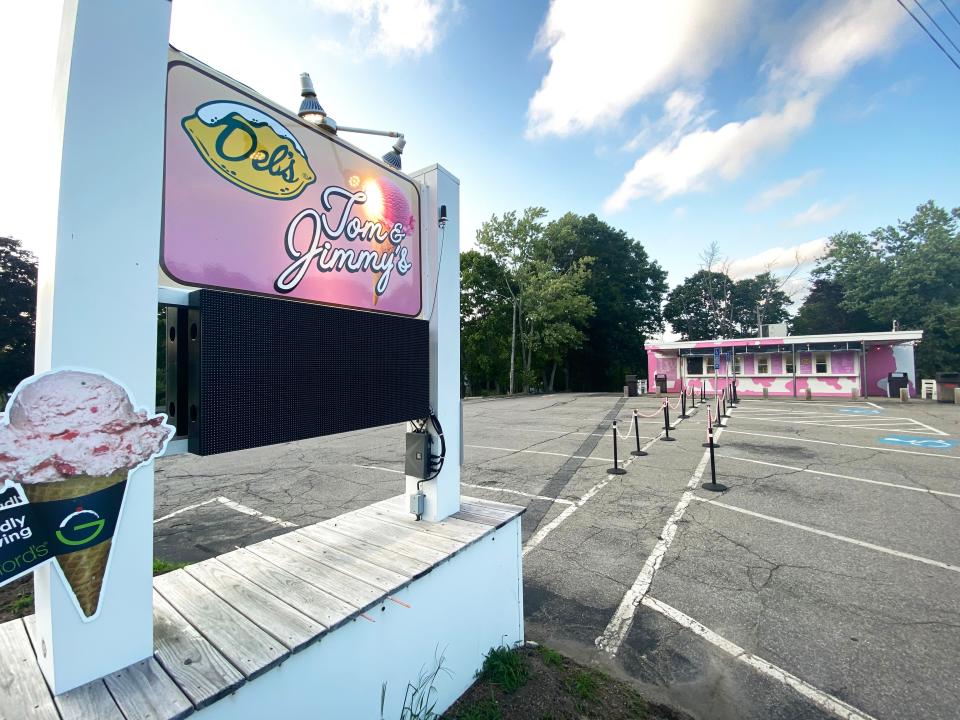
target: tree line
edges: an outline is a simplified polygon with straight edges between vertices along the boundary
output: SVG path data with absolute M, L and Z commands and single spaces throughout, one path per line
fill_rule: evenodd
M 769 268 L 753 277 L 733 280 L 715 242 L 701 255 L 701 268 L 668 291 L 665 273 L 639 242 L 591 215 L 584 217 L 571 213 L 547 224 L 543 207 L 491 217 L 477 232 L 477 249 L 461 255 L 461 350 L 465 392 L 472 394 L 554 389 L 612 391 L 622 386 L 625 373 L 645 374 L 644 341 L 663 331 L 665 321 L 684 341 L 757 336 L 763 325 L 787 322 L 791 334 L 855 333 L 899 329 L 922 329 L 925 335 L 916 353 L 918 376 L 932 378 L 937 371 L 960 370 L 960 207 L 948 212 L 929 200 L 908 220 L 868 232 L 839 232 L 829 237 L 826 252 L 814 265 L 810 293 L 792 316 L 793 301 L 785 288 L 800 266 L 779 277 Z

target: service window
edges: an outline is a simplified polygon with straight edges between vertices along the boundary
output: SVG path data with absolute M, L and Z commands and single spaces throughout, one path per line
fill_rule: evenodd
M 815 371 L 816 374 L 825 374 L 829 372 L 829 366 L 828 353 L 814 353 Z
M 716 368 L 714 364 L 714 356 L 710 355 L 705 357 L 706 371 L 707 374 L 713 374 L 716 372 Z
M 686 359 L 686 368 L 687 375 L 703 375 L 703 356 L 688 356 Z
M 770 370 L 770 363 L 769 356 L 765 354 L 758 354 L 756 357 L 756 370 L 757 374 L 769 374 Z
M 742 367 L 742 355 L 734 355 L 734 373 L 741 376 L 743 372 Z
M 788 353 L 783 355 L 783 365 L 785 374 L 794 374 L 794 368 L 793 357 L 792 353 Z

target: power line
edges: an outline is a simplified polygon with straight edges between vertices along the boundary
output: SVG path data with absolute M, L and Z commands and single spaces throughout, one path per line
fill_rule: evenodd
M 960 19 L 957 17 L 946 3 L 945 0 L 940 0 L 940 2 L 947 11 L 955 21 L 960 26 Z
M 953 47 L 956 51 L 960 52 L 960 48 L 944 30 L 922 5 L 919 0 L 914 0 L 914 2 L 926 16 L 941 33 Z
M 901 0 L 897 0 L 898 4 L 905 10 L 937 46 L 957 69 L 960 70 L 960 65 L 953 57 L 943 46 L 921 21 Z

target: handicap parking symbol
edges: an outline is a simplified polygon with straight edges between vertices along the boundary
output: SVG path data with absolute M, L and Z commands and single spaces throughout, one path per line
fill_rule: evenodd
M 948 449 L 954 447 L 958 442 L 952 439 L 932 438 L 920 438 L 915 436 L 903 435 L 890 435 L 879 438 L 879 442 L 889 444 L 907 445 L 920 448 L 929 449 Z
M 839 413 L 861 415 L 876 415 L 881 413 L 881 410 L 877 409 L 867 408 L 846 408 L 835 411 Z

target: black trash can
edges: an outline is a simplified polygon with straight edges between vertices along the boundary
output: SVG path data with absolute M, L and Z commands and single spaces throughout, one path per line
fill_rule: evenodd
M 628 390 L 628 397 L 638 397 L 638 390 L 637 375 L 625 375 L 625 385 Z
M 960 373 L 954 372 L 943 372 L 936 374 L 937 394 L 937 401 L 943 403 L 955 403 L 955 394 L 954 390 L 960 385 Z
M 661 374 L 657 373 L 659 374 L 655 374 L 655 383 L 658 391 L 662 393 L 667 393 L 667 378 L 666 374 Z
M 909 389 L 909 383 L 908 374 L 904 372 L 892 372 L 888 374 L 888 397 L 893 398 L 899 398 L 901 389 Z

